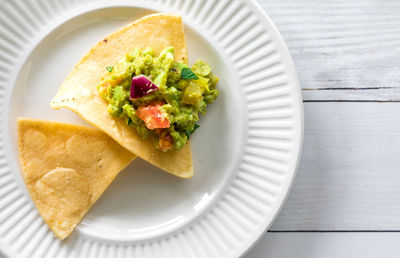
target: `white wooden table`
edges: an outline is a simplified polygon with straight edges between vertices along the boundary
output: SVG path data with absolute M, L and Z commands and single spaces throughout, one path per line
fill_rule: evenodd
M 258 0 L 277 26 L 286 42 L 296 65 L 303 91 L 305 122 L 305 135 L 302 159 L 294 186 L 284 207 L 271 229 L 248 254 L 246 258 L 276 257 L 400 257 L 400 0 L 355 0 L 349 1 L 319 0 Z
M 287 202 L 270 230 L 248 254 L 245 258 L 276 257 L 364 257 L 400 257 L 400 0 L 285 0 L 258 0 L 277 26 L 286 42 L 296 64 L 303 91 L 305 118 L 305 135 L 302 159 L 295 183 Z

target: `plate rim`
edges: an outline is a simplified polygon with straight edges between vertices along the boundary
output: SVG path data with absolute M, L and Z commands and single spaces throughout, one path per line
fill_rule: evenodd
M 263 14 L 263 18 L 268 22 L 276 34 L 278 39 L 281 43 L 281 47 L 285 49 L 285 54 L 287 54 L 289 62 L 293 69 L 295 73 L 296 90 L 298 95 L 299 108 L 300 128 L 299 127 L 300 136 L 298 140 L 297 158 L 291 178 L 288 186 L 281 202 L 271 221 L 266 225 L 264 230 L 256 237 L 251 245 L 243 252 L 241 256 L 245 256 L 249 251 L 257 245 L 267 232 L 275 221 L 279 215 L 283 207 L 286 202 L 293 187 L 299 168 L 302 155 L 304 140 L 304 109 L 303 100 L 301 92 L 301 85 L 298 76 L 297 70 L 294 61 L 286 44 L 280 32 L 266 11 L 257 0 L 249 0 L 252 2 L 259 12 Z

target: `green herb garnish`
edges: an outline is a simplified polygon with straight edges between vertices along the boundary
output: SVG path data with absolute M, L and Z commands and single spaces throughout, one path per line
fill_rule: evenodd
M 106 68 L 108 72 L 112 72 L 114 67 L 112 66 L 110 67 L 106 67 Z
M 198 124 L 194 124 L 194 126 L 193 130 L 185 130 L 185 134 L 186 134 L 189 140 L 190 137 L 196 129 L 200 127 Z
M 182 68 L 181 73 L 181 78 L 184 79 L 191 79 L 195 80 L 200 78 L 189 68 Z

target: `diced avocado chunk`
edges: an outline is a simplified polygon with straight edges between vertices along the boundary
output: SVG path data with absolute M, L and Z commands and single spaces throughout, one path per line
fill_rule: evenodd
M 219 91 L 215 89 L 211 90 L 204 95 L 204 100 L 207 105 L 213 103 L 215 99 L 219 96 Z
M 159 56 L 159 60 L 160 64 L 158 64 L 159 68 L 155 70 L 151 73 L 154 78 L 153 81 L 154 85 L 155 84 L 159 87 L 165 87 L 165 86 L 167 82 L 168 72 L 172 66 L 174 62 L 174 51 L 173 47 L 166 47 L 166 48 L 162 50 Z
M 194 83 L 192 83 L 188 86 L 187 86 L 184 92 L 184 94 L 182 98 L 182 103 L 191 105 L 196 106 L 200 103 L 199 102 L 203 100 L 202 91 L 199 85 Z
M 108 106 L 108 111 L 111 115 L 115 116 L 119 116 L 122 112 L 121 108 L 117 107 L 119 106 L 112 105 L 111 102 Z
M 200 77 L 200 78 L 196 80 L 192 80 L 192 83 L 196 84 L 201 90 L 203 94 L 205 91 L 209 91 L 209 87 L 208 83 L 209 79 L 202 77 Z

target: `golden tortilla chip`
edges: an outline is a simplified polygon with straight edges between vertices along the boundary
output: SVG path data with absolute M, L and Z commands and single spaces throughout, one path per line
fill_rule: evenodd
M 126 120 L 112 116 L 107 112 L 108 103 L 99 94 L 96 87 L 101 82 L 101 78 L 106 71 L 106 67 L 115 65 L 121 57 L 135 47 L 144 48 L 148 46 L 152 47 L 156 55 L 167 46 L 173 46 L 175 51 L 175 60 L 181 60 L 187 63 L 187 50 L 181 17 L 169 14 L 160 13 L 143 17 L 108 36 L 94 46 L 79 62 L 70 73 L 49 105 L 54 109 L 67 108 L 76 113 L 89 123 L 103 131 L 128 150 L 159 168 L 178 176 L 189 179 L 193 174 L 193 168 L 190 143 L 178 151 L 163 152 L 158 150 L 154 147 L 151 139 L 144 140 L 136 133 L 135 129 L 126 125 Z
M 133 154 L 123 148 L 111 138 L 99 130 L 80 126 L 33 119 L 18 118 L 18 142 L 20 162 L 24 179 L 33 201 L 42 217 L 58 238 L 63 239 L 69 236 L 84 215 L 110 184 L 118 173 L 123 169 L 135 158 Z

